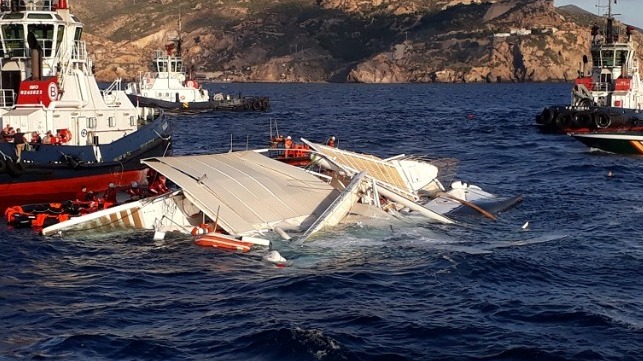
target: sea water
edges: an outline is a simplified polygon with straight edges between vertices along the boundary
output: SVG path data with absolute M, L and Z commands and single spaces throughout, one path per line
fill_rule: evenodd
M 0 260 L 0 360 L 37 359 L 66 360 L 643 360 L 643 215 L 643 158 L 593 153 L 567 135 L 541 135 L 534 126 L 535 116 L 545 106 L 569 102 L 571 84 L 424 84 L 402 85 L 332 84 L 206 84 L 209 91 L 271 97 L 270 113 L 215 113 L 172 117 L 175 154 L 198 154 L 268 147 L 271 121 L 277 123 L 280 134 L 322 142 L 334 134 L 342 148 L 386 157 L 404 153 L 445 160 L 451 165 L 449 179 L 466 181 L 498 195 L 524 195 L 524 202 L 492 221 L 482 217 L 459 218 L 457 225 L 440 225 L 420 220 L 384 229 L 363 224 L 341 227 L 317 236 L 303 245 L 277 240 L 274 245 L 290 262 L 282 269 L 262 261 L 263 250 L 240 254 L 195 246 L 190 238 L 170 235 L 163 240 L 153 240 L 153 233 L 42 238 L 29 230 L 2 229 Z

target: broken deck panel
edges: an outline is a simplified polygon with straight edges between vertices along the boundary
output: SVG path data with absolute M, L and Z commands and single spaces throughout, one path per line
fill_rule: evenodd
M 150 158 L 142 162 L 164 175 L 182 189 L 188 198 L 212 219 L 218 219 L 218 225 L 230 234 L 243 234 L 272 229 L 276 225 L 285 222 L 294 227 L 301 227 L 303 223 L 312 223 L 328 206 L 337 197 L 338 191 L 325 182 L 299 168 L 278 162 L 252 151 L 241 151 L 221 154 Z

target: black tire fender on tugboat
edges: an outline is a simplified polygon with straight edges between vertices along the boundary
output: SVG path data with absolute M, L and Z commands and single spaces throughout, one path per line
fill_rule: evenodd
M 261 107 L 260 111 L 267 111 L 269 108 L 269 104 L 267 99 L 266 98 L 262 98 L 260 99 Z
M 17 177 L 19 176 L 24 172 L 24 168 L 23 164 L 18 162 L 9 161 L 7 162 L 6 163 L 6 168 L 8 173 L 12 176 Z
M 547 126 L 547 125 L 551 125 L 554 120 L 554 115 L 555 115 L 553 110 L 549 108 L 545 108 L 542 112 L 538 120 L 537 121 L 539 124 Z
M 569 128 L 574 125 L 573 124 L 573 116 L 572 112 L 564 110 L 557 114 L 555 121 L 556 126 L 561 129 L 564 129 Z
M 594 114 L 594 122 L 597 128 L 606 128 L 610 126 L 611 124 L 611 119 L 609 115 L 605 113 L 598 113 Z
M 593 124 L 592 114 L 589 112 L 585 111 L 581 111 L 574 114 L 574 125 L 579 128 L 590 128 Z
M 6 164 L 5 160 L 0 160 L 0 173 L 6 172 L 7 170 L 7 162 Z

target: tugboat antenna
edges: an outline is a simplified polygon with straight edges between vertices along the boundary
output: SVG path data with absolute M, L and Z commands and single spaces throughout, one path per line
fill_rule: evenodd
M 182 56 L 182 28 L 181 13 L 179 13 L 178 28 L 178 56 Z
M 616 4 L 617 0 L 608 0 L 608 5 L 601 5 L 601 1 L 599 0 L 597 6 L 595 7 L 599 8 L 598 14 L 600 15 L 600 9 L 607 8 L 607 13 L 602 15 L 606 17 L 607 21 L 605 32 L 605 37 L 606 43 L 611 44 L 618 40 L 618 36 L 617 32 L 615 32 L 613 23 L 615 15 L 621 15 L 612 13 L 612 1 Z

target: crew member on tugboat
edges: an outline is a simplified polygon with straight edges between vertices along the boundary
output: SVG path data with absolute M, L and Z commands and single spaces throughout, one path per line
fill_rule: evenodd
M 17 161 L 20 162 L 22 153 L 24 151 L 27 141 L 25 137 L 24 133 L 22 133 L 20 128 L 18 128 L 13 136 L 13 141 L 16 147 L 16 151 Z

